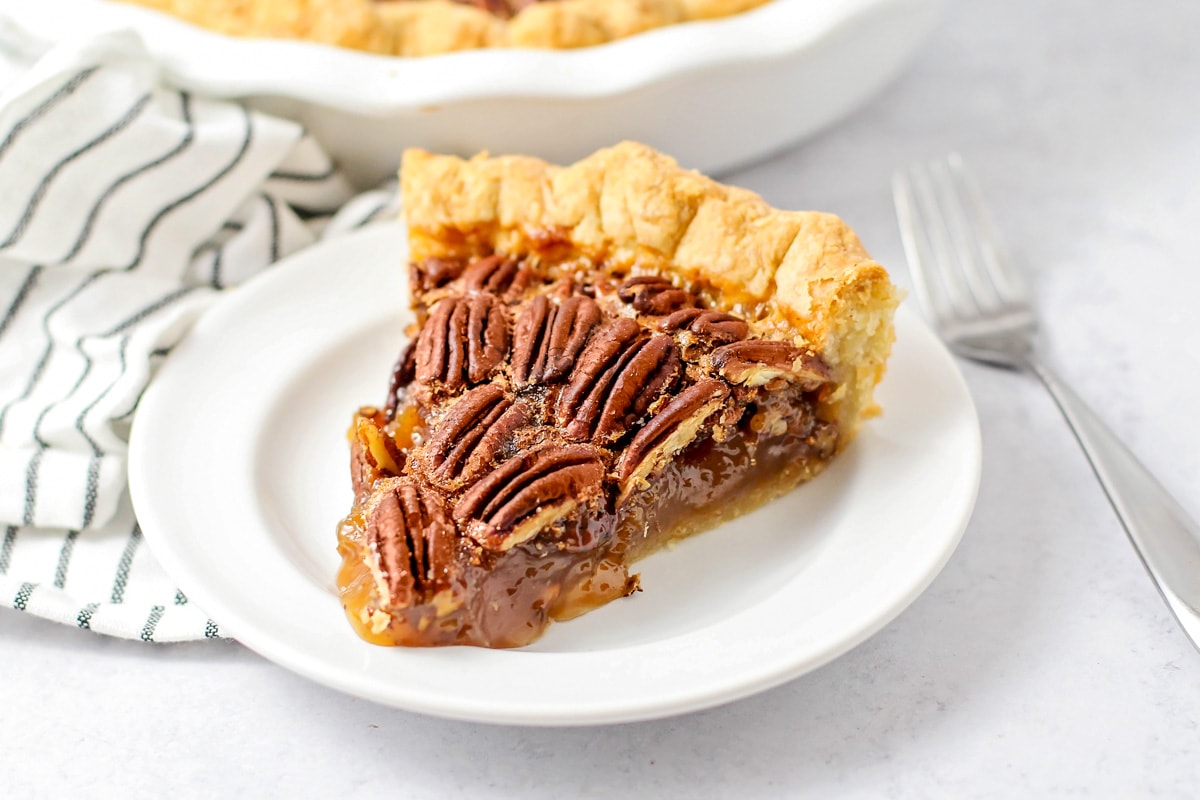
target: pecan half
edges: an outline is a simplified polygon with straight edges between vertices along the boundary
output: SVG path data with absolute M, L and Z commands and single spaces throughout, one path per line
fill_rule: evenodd
M 682 364 L 677 345 L 671 337 L 660 334 L 647 336 L 634 320 L 622 317 L 612 320 L 601 327 L 581 355 L 557 404 L 557 419 L 568 437 L 578 441 L 611 442 L 619 438 L 679 376 Z
M 580 354 L 592 333 L 601 323 L 601 312 L 593 299 L 581 296 L 571 296 L 556 305 L 546 295 L 539 295 L 523 310 L 514 327 L 512 364 L 514 381 L 517 386 L 555 382 L 564 378 Z
M 366 534 L 368 548 L 377 555 L 379 572 L 388 595 L 383 604 L 395 607 L 409 607 L 427 600 L 433 591 L 446 583 L 454 561 L 455 531 L 438 499 L 409 479 L 400 479 L 395 486 L 384 491 L 367 521 Z
M 452 511 L 453 519 L 464 524 L 467 534 L 485 548 L 495 551 L 505 551 L 532 538 L 582 505 L 597 502 L 603 495 L 604 466 L 596 450 L 583 445 L 560 446 L 548 445 L 516 456 L 503 463 L 465 493 Z
M 831 380 L 829 368 L 819 356 L 795 347 L 785 342 L 772 340 L 747 340 L 723 346 L 713 352 L 712 362 L 722 376 L 733 383 L 753 387 L 762 386 L 778 378 L 799 384 L 807 390 L 815 389 Z
M 415 378 L 416 366 L 416 339 L 412 339 L 407 345 L 394 365 L 384 411 L 386 419 L 390 420 L 394 418 L 398 407 L 401 390 L 408 386 Z
M 415 378 L 424 383 L 440 382 L 453 392 L 468 383 L 478 383 L 487 379 L 506 357 L 509 344 L 508 324 L 501 306 L 492 294 L 483 293 L 468 297 L 450 297 L 437 302 L 418 338 L 415 355 Z
M 733 315 L 709 309 L 693 308 L 684 308 L 673 313 L 660 322 L 660 329 L 669 332 L 687 330 L 699 337 L 717 343 L 729 343 L 744 339 L 749 334 L 749 326 L 745 321 Z
M 498 385 L 486 384 L 468 392 L 451 407 L 430 438 L 426 449 L 431 479 L 437 484 L 447 488 L 455 488 L 474 478 L 494 462 L 503 448 L 508 445 L 515 431 L 529 424 L 532 410 L 524 401 L 513 402 Z
M 622 456 L 617 468 L 617 477 L 623 484 L 622 497 L 696 439 L 707 420 L 725 404 L 730 395 L 730 390 L 722 380 L 709 378 L 690 386 L 659 410 L 634 438 Z
M 639 312 L 652 315 L 665 315 L 694 302 L 694 298 L 687 292 L 674 286 L 669 280 L 658 276 L 645 275 L 628 278 L 618 289 L 618 297 L 623 301 L 630 304 Z
M 468 293 L 489 292 L 505 299 L 511 299 L 521 293 L 528 284 L 530 278 L 528 270 L 518 261 L 501 255 L 493 255 L 478 260 L 470 264 L 462 274 L 464 288 Z

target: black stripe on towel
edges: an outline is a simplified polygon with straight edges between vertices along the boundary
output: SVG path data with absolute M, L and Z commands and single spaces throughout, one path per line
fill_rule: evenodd
M 33 123 L 61 101 L 72 94 L 93 74 L 98 70 L 99 66 L 92 66 L 81 71 L 66 82 L 53 94 L 42 103 L 14 125 L 0 145 L 0 158 L 27 126 Z
M 64 588 L 68 569 L 71 557 L 75 544 L 80 532 L 77 530 L 71 530 L 67 534 L 63 541 L 55 571 L 53 585 L 60 589 Z
M 279 213 L 274 200 L 266 194 L 262 194 L 261 196 L 267 205 L 269 215 L 271 236 L 270 238 L 269 263 L 273 264 L 279 260 L 280 248 L 280 224 Z
M 108 337 L 121 333 L 162 309 L 172 304 L 179 299 L 194 292 L 201 287 L 189 286 L 180 288 L 169 293 L 158 300 L 144 307 L 103 334 L 102 337 Z
M 33 525 L 34 513 L 35 511 L 40 464 L 45 451 L 40 448 L 35 451 L 28 464 L 26 474 L 26 482 L 23 512 L 23 524 L 28 525 Z
M 165 607 L 161 605 L 154 605 L 140 633 L 140 640 L 147 642 L 153 642 L 155 630 L 165 611 Z
M 94 519 L 99 487 L 98 485 L 102 463 L 100 456 L 93 456 L 89 462 L 85 488 L 83 518 L 80 526 L 84 528 L 90 527 Z
M 23 582 L 20 586 L 12 604 L 14 608 L 21 611 L 25 611 L 29 600 L 37 584 L 27 582 Z
M 337 214 L 338 208 L 325 209 L 327 208 L 318 209 L 310 208 L 288 203 L 288 205 L 292 211 L 302 222 L 311 223 L 331 219 Z
M 9 525 L 6 529 L 3 541 L 0 545 L 0 575 L 6 574 L 11 562 L 11 557 L 18 533 L 18 528 L 14 525 Z
M 93 602 L 88 604 L 77 613 L 76 622 L 77 626 L 84 629 L 90 629 L 91 620 L 95 612 L 99 607 L 100 603 Z
M 305 173 L 282 170 L 272 172 L 268 177 L 271 179 L 302 182 L 318 182 L 330 179 L 336 174 L 336 166 L 331 160 L 322 172 L 314 173 Z
M 111 595 L 111 603 L 116 604 L 123 603 L 130 570 L 132 562 L 142 538 L 142 534 L 139 526 L 135 524 L 123 552 L 117 567 Z
M 92 149 L 108 140 L 129 126 L 150 102 L 152 94 L 146 93 L 118 120 L 98 135 L 67 155 L 55 164 L 43 177 L 28 202 L 20 220 L 4 242 L 0 242 L 0 249 L 9 247 L 22 237 L 50 186 L 62 170 Z
M 33 265 L 23 283 L 6 312 L 4 318 L 0 322 L 0 337 L 2 337 L 37 282 L 37 280 L 43 269 L 42 265 Z
M 212 254 L 212 259 L 210 285 L 215 289 L 220 290 L 224 289 L 223 278 L 223 256 L 224 250 L 223 246 L 213 244 L 206 247 Z
M 212 273 L 212 284 L 216 289 L 220 290 L 225 288 L 223 276 L 223 259 L 224 247 L 219 247 L 215 249 Z

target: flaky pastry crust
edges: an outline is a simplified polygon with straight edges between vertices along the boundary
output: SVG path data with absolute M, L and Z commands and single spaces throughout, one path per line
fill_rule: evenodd
M 749 10 L 769 0 L 551 0 L 526 6 L 508 20 L 473 6 L 444 0 L 118 0 L 166 12 L 208 29 L 235 36 L 302 39 L 383 54 L 417 56 L 488 47 L 506 47 L 562 49 L 592 46 L 670 24 L 723 17 Z
M 892 316 L 900 296 L 883 267 L 871 259 L 854 232 L 832 213 L 775 210 L 751 191 L 724 186 L 643 145 L 627 142 L 598 152 L 570 166 L 558 167 L 530 157 L 481 155 L 468 160 L 412 149 L 404 154 L 401 176 L 402 203 L 409 230 L 411 259 L 475 257 L 493 252 L 563 261 L 581 256 L 619 275 L 656 274 L 705 294 L 714 306 L 745 318 L 758 337 L 782 340 L 817 351 L 831 367 L 838 389 L 823 400 L 820 415 L 842 429 L 841 448 L 850 441 L 861 420 L 877 411 L 872 398 L 894 339 Z

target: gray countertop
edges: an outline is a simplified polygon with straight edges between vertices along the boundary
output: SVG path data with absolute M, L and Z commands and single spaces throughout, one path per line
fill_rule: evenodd
M 777 689 L 721 708 L 662 721 L 597 728 L 542 730 L 448 722 L 384 708 L 311 683 L 230 642 L 150 647 L 102 637 L 0 609 L 0 760 L 5 796 L 595 797 L 1194 797 L 1200 782 L 1200 656 L 1180 633 L 1145 575 L 1070 434 L 1042 389 L 1026 377 L 964 365 L 983 425 L 983 478 L 977 509 L 958 550 L 928 591 L 886 629 L 838 660 Z M 1200 328 L 1189 305 L 1200 293 L 1200 67 L 1200 5 L 1185 0 L 960 2 L 951 5 L 921 54 L 882 96 L 832 129 L 786 154 L 729 177 L 784 208 L 820 208 L 840 213 L 902 284 L 908 282 L 890 200 L 889 175 L 898 164 L 958 149 L 973 166 L 1012 249 L 1029 270 L 1043 314 L 1048 357 L 1195 516 L 1200 513 Z

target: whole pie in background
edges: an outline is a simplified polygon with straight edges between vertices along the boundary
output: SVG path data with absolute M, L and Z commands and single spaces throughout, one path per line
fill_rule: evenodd
M 401 191 L 410 240 L 410 299 L 417 318 L 382 406 L 360 408 L 350 429 L 354 507 L 339 528 L 340 591 L 349 619 L 363 638 L 380 644 L 518 646 L 534 641 L 551 621 L 569 619 L 639 589 L 629 565 L 665 545 L 746 513 L 815 475 L 852 441 L 863 420 L 878 411 L 871 398 L 893 342 L 892 314 L 899 298 L 884 269 L 869 257 L 853 232 L 832 214 L 776 211 L 751 192 L 720 185 L 641 145 L 624 142 L 562 169 L 525 156 L 465 160 L 410 149 L 402 160 Z
M 729 16 L 761 5 L 769 0 L 119 0 L 163 11 L 212 30 L 235 36 L 302 39 L 384 54 L 416 56 L 487 47 L 549 48 L 559 49 L 592 46 L 670 24 Z

